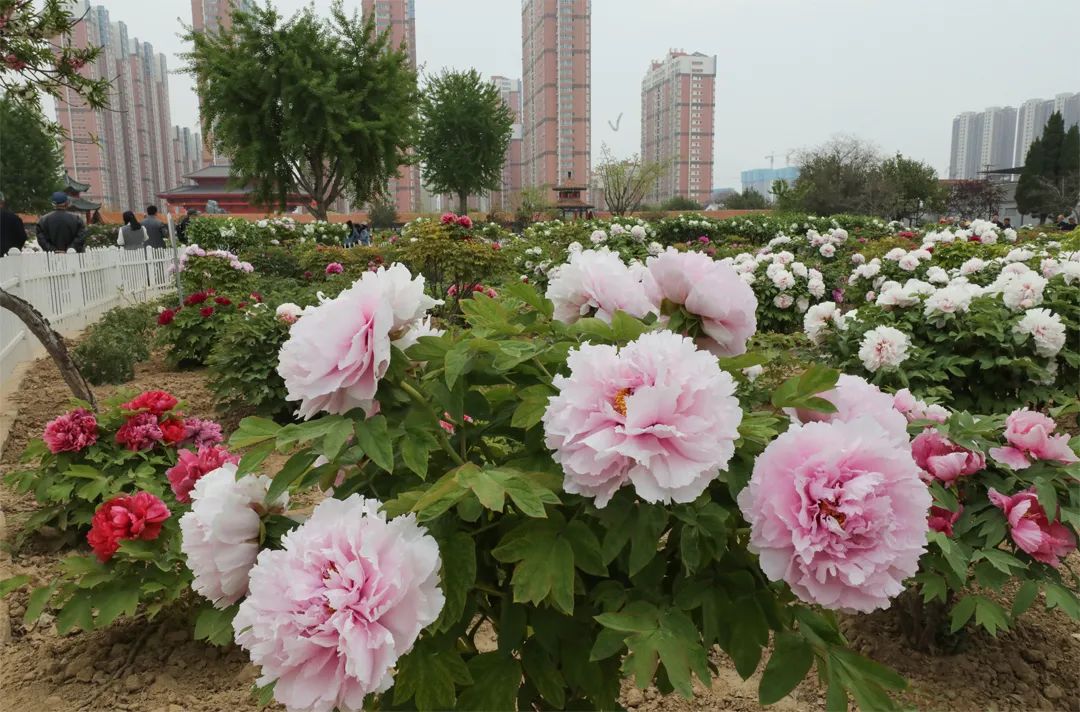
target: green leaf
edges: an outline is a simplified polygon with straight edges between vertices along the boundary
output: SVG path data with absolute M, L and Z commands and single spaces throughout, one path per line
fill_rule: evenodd
M 761 657 L 763 645 L 758 639 L 758 622 L 754 616 L 742 615 L 735 619 L 732 626 L 728 651 L 738 673 L 744 680 L 749 678 L 757 668 Z
M 84 591 L 80 591 L 71 597 L 64 605 L 62 609 L 58 612 L 56 620 L 57 632 L 63 636 L 75 626 L 84 631 L 91 631 L 94 627 L 90 601 L 88 593 Z
M 571 544 L 574 554 L 575 566 L 583 572 L 597 576 L 607 576 L 607 568 L 603 561 L 599 540 L 582 520 L 573 520 L 568 524 L 564 534 Z
M 520 403 L 515 409 L 511 419 L 511 426 L 517 428 L 528 430 L 540 422 L 547 409 L 553 391 L 549 386 L 541 384 L 527 388 L 519 393 Z
M 811 668 L 814 658 L 810 645 L 803 639 L 791 634 L 779 634 L 776 638 L 773 652 L 763 672 L 759 686 L 759 700 L 763 707 L 777 702 L 790 693 L 804 678 Z
M 521 669 L 517 660 L 497 652 L 489 652 L 477 656 L 468 661 L 468 670 L 474 683 L 462 691 L 457 708 L 459 710 L 474 710 L 478 712 L 489 712 L 495 710 L 516 710 L 516 699 L 521 680 Z
M 616 340 L 620 342 L 629 342 L 634 340 L 652 328 L 639 320 L 620 310 L 615 312 L 611 321 L 611 329 Z
M 459 652 L 450 647 L 441 646 L 429 639 L 419 641 L 411 652 L 398 660 L 394 688 L 394 705 L 402 705 L 410 699 L 414 700 L 416 708 L 422 712 L 453 709 L 457 700 L 456 687 L 473 684 L 473 678 Z
M 656 628 L 659 612 L 653 604 L 642 601 L 636 601 L 629 604 L 621 611 L 604 613 L 594 616 L 594 619 L 606 628 L 625 633 L 637 633 L 648 632 Z
M 563 521 L 534 519 L 524 522 L 506 534 L 491 554 L 498 560 L 507 563 L 516 562 L 512 579 L 514 602 L 529 602 L 537 604 L 549 598 L 554 605 L 568 615 L 573 613 L 574 603 L 574 554 L 569 540 L 561 535 Z
M 640 572 L 657 554 L 659 541 L 668 521 L 668 513 L 663 507 L 639 503 L 637 506 L 636 519 L 631 536 L 631 551 L 629 565 L 629 572 L 632 577 Z
M 298 442 L 309 442 L 323 438 L 343 423 L 350 423 L 347 419 L 340 415 L 324 415 L 314 420 L 286 425 L 280 429 L 276 437 L 276 442 L 278 449 L 283 449 L 288 445 Z
M 974 613 L 977 603 L 975 596 L 966 596 L 953 606 L 951 614 L 950 632 L 954 633 L 960 630 L 970 619 Z
M 448 388 L 453 388 L 458 379 L 471 368 L 471 343 L 468 341 L 463 341 L 456 344 L 447 351 L 445 357 L 445 370 L 444 374 L 445 382 Z
M 394 465 L 393 444 L 389 435 L 386 418 L 380 414 L 368 419 L 356 422 L 355 427 L 357 442 L 367 456 L 378 466 L 388 472 L 393 472 Z
M 1046 605 L 1047 609 L 1058 608 L 1074 620 L 1080 619 L 1080 602 L 1077 598 L 1070 590 L 1059 584 L 1046 580 L 1043 584 Z
M 303 451 L 292 456 L 275 476 L 269 487 L 265 500 L 267 502 L 273 502 L 307 471 L 317 458 L 318 454 L 308 451 Z
M 23 618 L 24 627 L 29 627 L 39 618 L 55 592 L 58 585 L 56 582 L 48 586 L 35 589 L 31 592 Z
M 407 467 L 423 479 L 426 479 L 431 451 L 438 448 L 438 442 L 429 432 L 420 430 L 408 430 L 404 438 L 399 441 L 402 460 Z
M 472 492 L 486 509 L 501 512 L 504 504 L 505 494 L 504 482 L 507 478 L 504 473 L 497 470 L 483 470 L 477 467 L 461 467 L 458 472 L 458 479 L 461 484 Z
M 137 612 L 139 601 L 139 589 L 122 582 L 98 590 L 93 597 L 93 605 L 99 611 L 94 623 L 97 628 L 103 628 L 109 626 L 122 614 L 133 616 Z
M 476 465 L 469 463 L 450 471 L 425 490 L 412 507 L 412 511 L 417 512 L 419 521 L 427 521 L 437 518 L 447 511 L 468 494 L 469 490 L 464 487 L 459 480 L 458 475 L 459 471 L 469 468 L 478 469 Z
M 997 603 L 983 596 L 975 596 L 977 602 L 975 614 L 976 623 L 988 631 L 992 636 L 996 637 L 998 629 L 1008 629 L 1008 620 L 1005 610 Z
M 1038 582 L 1033 580 L 1027 580 L 1022 583 L 1014 598 L 1011 610 L 1011 615 L 1014 620 L 1028 610 L 1038 596 L 1039 588 Z
M 1014 556 L 1004 551 L 992 549 L 977 551 L 972 560 L 984 559 L 1000 571 L 1006 574 L 1011 574 L 1013 569 L 1025 569 L 1026 565 Z
M 434 630 L 447 631 L 460 620 L 466 604 L 468 594 L 476 580 L 477 567 L 475 545 L 471 536 L 463 532 L 455 532 L 439 542 L 440 555 L 442 563 L 441 579 L 445 602 L 442 612 L 434 625 Z
M 353 434 L 353 423 L 344 418 L 335 422 L 328 432 L 324 436 L 322 444 L 322 453 L 328 460 L 333 461 L 337 458 L 345 444 Z
M 814 395 L 834 388 L 839 378 L 839 371 L 817 364 L 813 364 L 799 376 L 787 380 L 774 392 L 771 401 L 773 406 L 777 408 L 791 407 L 796 408 L 809 408 L 828 413 L 837 411 L 835 406 L 822 398 L 813 398 Z
M 216 646 L 224 646 L 230 644 L 233 640 L 234 630 L 232 624 L 234 618 L 240 606 L 234 605 L 222 611 L 206 604 L 199 612 L 195 622 L 194 636 L 196 640 L 205 640 Z
M 526 677 L 533 686 L 539 691 L 541 695 L 557 709 L 562 709 L 565 704 L 565 694 L 566 682 L 555 663 L 539 644 L 534 637 L 524 647 L 522 658 L 522 663 Z
M 652 631 L 636 633 L 627 638 L 626 643 L 630 653 L 624 661 L 624 669 L 634 675 L 638 687 L 643 688 L 650 682 L 655 672 L 658 658 L 663 665 L 668 678 L 675 690 L 688 699 L 693 696 L 691 673 L 695 674 L 703 681 L 708 681 L 710 677 L 706 653 L 700 642 L 700 635 L 692 620 L 684 613 L 676 609 L 669 609 L 660 616 L 657 627 Z
M 242 456 L 237 468 L 237 475 L 240 476 L 254 472 L 266 459 L 269 455 L 275 451 L 275 444 L 273 440 L 268 440 L 251 448 Z
M 242 419 L 237 430 L 231 436 L 229 442 L 230 447 L 234 449 L 241 449 L 270 440 L 276 439 L 281 427 L 271 420 L 258 417 L 251 416 Z
M 30 577 L 26 575 L 17 575 L 6 579 L 0 580 L 0 598 L 4 598 L 8 594 L 25 586 L 31 581 Z
M 1052 522 L 1058 518 L 1058 511 L 1057 492 L 1052 481 L 1044 479 L 1039 479 L 1035 481 L 1035 486 L 1038 502 L 1043 508 L 1048 518 Z

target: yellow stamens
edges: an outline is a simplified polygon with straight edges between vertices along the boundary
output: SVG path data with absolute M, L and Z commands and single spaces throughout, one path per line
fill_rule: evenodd
M 615 396 L 612 403 L 614 410 L 622 416 L 625 417 L 627 413 L 627 408 L 626 401 L 627 397 L 633 393 L 632 389 L 624 388 L 618 391 Z

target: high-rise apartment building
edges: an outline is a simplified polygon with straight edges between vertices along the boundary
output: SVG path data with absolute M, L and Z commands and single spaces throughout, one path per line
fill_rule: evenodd
M 194 172 L 202 167 L 202 149 L 198 134 L 192 132 L 188 127 L 172 126 L 171 138 L 173 148 L 174 172 L 177 178 L 177 183 L 169 187 L 174 187 L 180 183 L 184 176 Z
M 672 50 L 664 60 L 653 61 L 642 83 L 641 155 L 643 160 L 661 163 L 667 170 L 656 182 L 646 199 L 650 203 L 660 203 L 674 197 L 686 197 L 704 206 L 709 203 L 712 189 L 714 132 L 716 56 Z
M 492 192 L 490 198 L 491 208 L 510 212 L 515 194 L 522 189 L 522 81 L 494 75 L 491 80 L 497 87 L 504 102 L 514 116 L 514 122 L 502 173 L 500 189 Z
M 591 158 L 591 0 L 522 0 L 523 52 L 523 103 L 522 182 L 524 186 L 590 185 Z
M 381 34 L 388 32 L 391 48 L 404 48 L 408 55 L 411 67 L 415 70 L 417 66 L 415 11 L 415 0 L 362 0 L 362 11 L 364 19 L 373 18 L 376 31 Z M 396 178 L 390 180 L 389 191 L 395 201 L 398 212 L 418 212 L 420 208 L 420 168 L 416 165 L 405 165 L 400 167 Z
M 57 121 L 69 135 L 63 146 L 65 170 L 77 181 L 91 185 L 84 197 L 112 209 L 142 209 L 155 202 L 157 193 L 175 186 L 178 181 L 172 123 L 170 114 L 166 59 L 149 45 L 130 38 L 124 22 L 111 22 L 106 8 L 90 5 L 83 0 L 75 5 L 80 18 L 69 40 L 78 47 L 99 46 L 104 48 L 97 60 L 81 70 L 85 75 L 112 81 L 107 109 L 91 110 L 79 96 L 64 90 L 56 103 Z
M 192 28 L 198 32 L 215 32 L 221 29 L 228 29 L 232 27 L 233 13 L 252 10 L 254 6 L 253 0 L 191 0 L 192 14 Z M 212 133 L 207 126 L 202 126 L 204 143 L 202 159 L 202 165 L 228 165 L 229 161 L 228 157 L 219 154 L 213 144 Z
M 1080 123 L 1080 92 L 1059 93 L 1052 99 L 1030 99 L 1022 103 L 1018 110 L 1013 107 L 990 107 L 981 112 L 964 112 L 953 119 L 949 179 L 977 179 L 986 169 L 994 170 L 1023 166 L 1028 151 L 1034 140 L 1040 137 L 1051 114 L 1058 112 L 1063 117 L 1066 130 Z

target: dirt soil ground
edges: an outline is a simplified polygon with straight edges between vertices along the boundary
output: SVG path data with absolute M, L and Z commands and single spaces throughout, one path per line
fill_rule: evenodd
M 217 712 L 259 709 L 249 692 L 258 672 L 238 648 L 220 649 L 191 640 L 190 623 L 181 610 L 162 621 L 124 623 L 103 631 L 58 636 L 48 614 L 33 628 L 21 624 L 27 596 L 19 592 L 0 604 L 0 712 L 70 711 Z M 1013 629 L 994 639 L 984 634 L 973 635 L 963 653 L 937 658 L 905 648 L 889 611 L 843 621 L 853 647 L 903 674 L 912 684 L 901 701 L 919 710 L 1018 710 L 1080 710 L 1080 625 L 1058 612 L 1046 612 L 1038 604 Z M 714 658 L 720 669 L 709 690 L 698 684 L 693 701 L 624 685 L 623 702 L 627 708 L 647 712 L 703 710 L 758 711 L 756 678 L 743 682 L 721 654 Z M 45 423 L 65 408 L 69 394 L 50 361 L 41 361 L 30 371 L 15 398 L 19 412 L 0 461 L 0 469 L 10 468 L 28 440 L 40 433 Z M 49 580 L 65 553 L 34 543 L 13 551 L 3 545 L 5 513 L 9 541 L 34 502 L 0 488 L 0 578 L 27 572 L 40 583 Z M 139 366 L 135 380 L 122 390 L 167 389 L 185 402 L 185 413 L 202 417 L 212 416 L 212 399 L 199 372 L 169 372 L 157 357 Z M 773 708 L 786 712 L 824 709 L 824 693 L 812 676 Z M 94 389 L 99 399 L 117 393 L 115 386 Z M 1080 556 L 1073 554 L 1068 563 L 1075 571 L 1080 565 Z

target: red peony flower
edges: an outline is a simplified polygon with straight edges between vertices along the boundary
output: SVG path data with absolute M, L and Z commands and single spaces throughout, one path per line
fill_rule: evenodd
M 160 313 L 157 318 L 157 322 L 159 326 L 163 326 L 171 324 L 175 317 L 176 311 L 170 309 L 166 309 Z
M 197 292 L 186 297 L 184 301 L 184 306 L 193 306 L 205 302 L 208 296 L 207 292 Z
M 187 431 L 184 421 L 174 418 L 170 418 L 160 423 L 160 429 L 162 433 L 162 440 L 168 444 L 176 444 L 186 439 Z
M 121 426 L 116 435 L 116 442 L 135 452 L 152 448 L 155 443 L 162 440 L 163 433 L 155 415 L 149 412 L 143 412 L 131 417 Z
M 238 309 L 243 309 L 247 307 L 249 303 L 243 301 L 238 303 Z
M 458 217 L 456 221 L 457 225 L 463 228 L 468 229 L 472 228 L 473 224 L 470 218 L 466 214 Z
M 77 408 L 56 418 L 47 424 L 44 431 L 43 439 L 51 453 L 68 452 L 77 452 L 95 444 L 98 438 L 98 430 L 95 415 L 83 408 Z
M 159 390 L 145 391 L 129 402 L 121 405 L 122 410 L 137 412 L 147 411 L 159 416 L 175 407 L 178 402 L 177 398 L 167 392 Z
M 441 224 L 447 225 L 448 224 L 453 224 L 457 221 L 457 217 L 454 213 L 446 212 L 441 217 Z
M 222 306 L 226 306 L 231 305 L 231 301 L 228 297 L 219 296 L 214 299 L 215 303 Z
M 87 540 L 99 560 L 103 563 L 107 562 L 117 551 L 122 540 L 154 540 L 159 536 L 163 523 L 170 516 L 170 512 L 163 501 L 150 493 L 141 491 L 132 496 L 124 495 L 112 498 L 101 505 L 94 514 L 90 531 L 87 536 Z
M 214 312 L 214 308 L 209 306 L 200 310 L 201 316 L 205 318 L 212 316 Z
M 263 299 L 262 295 L 258 292 L 253 292 L 248 296 L 255 301 L 261 303 Z

